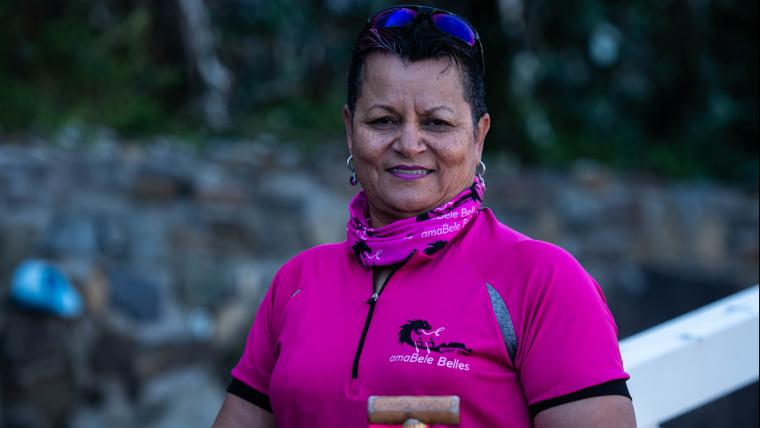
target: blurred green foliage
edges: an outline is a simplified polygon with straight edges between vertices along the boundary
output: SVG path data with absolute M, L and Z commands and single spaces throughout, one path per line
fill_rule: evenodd
M 716 178 L 758 187 L 758 57 L 757 42 L 758 2 L 754 0 L 638 0 L 627 2 L 575 0 L 565 2 L 492 0 L 475 2 L 439 1 L 434 4 L 464 15 L 478 28 L 485 45 L 489 110 L 494 120 L 487 146 L 489 150 L 507 150 L 526 163 L 562 166 L 578 158 L 592 158 L 619 168 L 686 177 Z M 156 0 L 59 0 L 6 0 L 0 3 L 0 132 L 53 132 L 63 124 L 104 125 L 130 136 L 162 132 L 208 132 L 201 124 L 197 102 L 203 90 L 183 47 L 176 2 Z M 367 16 L 391 2 L 360 0 L 218 0 L 207 2 L 215 28 L 219 56 L 235 78 L 229 104 L 233 120 L 230 132 L 244 134 L 266 132 L 315 143 L 343 134 L 340 114 L 351 47 Z
M 176 107 L 162 101 L 162 97 L 180 86 L 181 64 L 160 64 L 151 55 L 151 15 L 147 7 L 137 4 L 116 18 L 103 8 L 99 13 L 92 1 L 76 0 L 49 2 L 38 0 L 8 0 L 0 3 L 0 22 L 4 27 L 0 47 L 0 123 L 6 132 L 29 130 L 49 131 L 70 123 L 105 125 L 126 133 L 141 133 L 162 131 L 173 125 Z

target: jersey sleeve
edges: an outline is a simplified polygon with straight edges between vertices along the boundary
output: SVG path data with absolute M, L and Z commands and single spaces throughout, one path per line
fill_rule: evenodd
M 624 371 L 617 338 L 617 328 L 599 285 L 568 252 L 558 247 L 538 241 L 521 244 L 529 247 L 533 267 L 526 269 L 523 283 L 526 287 L 523 298 L 522 327 L 519 333 L 516 363 L 527 400 L 534 415 L 543 409 L 579 399 L 602 395 L 628 395 L 625 380 L 630 376 Z
M 231 371 L 232 379 L 227 391 L 271 412 L 271 405 L 269 401 L 269 389 L 271 376 L 275 365 L 277 353 L 276 342 L 276 298 L 278 285 L 281 279 L 281 273 L 277 274 L 258 309 L 254 321 L 249 331 L 243 353 L 237 364 Z

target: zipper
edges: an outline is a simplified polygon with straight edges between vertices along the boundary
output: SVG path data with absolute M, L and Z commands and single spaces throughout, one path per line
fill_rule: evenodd
M 352 369 L 352 379 L 357 379 L 358 377 L 359 362 L 366 338 L 380 293 L 384 290 L 392 276 L 405 264 L 406 260 L 396 265 L 385 280 L 379 292 L 374 292 L 368 300 L 367 303 L 369 307 L 362 333 L 356 351 Z M 374 290 L 374 276 L 373 274 L 372 287 Z

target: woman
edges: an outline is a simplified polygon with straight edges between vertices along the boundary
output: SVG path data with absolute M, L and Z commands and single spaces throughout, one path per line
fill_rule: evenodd
M 371 395 L 460 395 L 462 427 L 612 427 L 634 427 L 635 423 L 617 343 L 616 327 L 598 286 L 568 253 L 553 245 L 528 238 L 498 222 L 490 211 L 479 207 L 485 191 L 481 153 L 491 123 L 484 104 L 482 49 L 476 31 L 461 18 L 442 10 L 413 6 L 390 8 L 370 18 L 355 46 L 348 81 L 348 103 L 343 109 L 353 186 L 360 182 L 363 189 L 350 203 L 347 241 L 313 248 L 293 258 L 279 271 L 255 318 L 242 358 L 232 372 L 233 379 L 215 427 L 319 426 L 352 427 L 367 426 L 367 398 Z

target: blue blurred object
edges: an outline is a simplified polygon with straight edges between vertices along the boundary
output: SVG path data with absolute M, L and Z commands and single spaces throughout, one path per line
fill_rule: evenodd
M 10 293 L 11 299 L 19 305 L 48 312 L 66 318 L 75 318 L 83 313 L 83 301 L 78 291 L 66 277 L 55 267 L 50 263 L 40 260 L 29 260 L 22 263 L 16 270 L 13 277 Z

